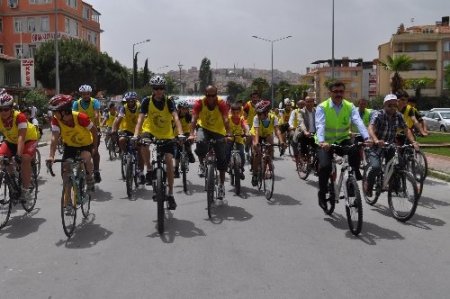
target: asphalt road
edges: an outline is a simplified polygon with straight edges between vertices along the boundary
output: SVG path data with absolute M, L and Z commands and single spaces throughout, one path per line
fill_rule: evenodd
M 126 198 L 125 185 L 120 178 L 119 161 L 107 161 L 104 150 L 101 167 L 103 180 L 98 186 L 89 218 L 78 225 L 73 237 L 69 241 L 63 233 L 60 217 L 61 181 L 59 177 L 52 178 L 42 170 L 39 198 L 35 210 L 28 216 L 20 209 L 14 212 L 8 226 L 0 230 L 0 298 L 348 298 L 449 298 L 450 256 L 449 252 L 450 184 L 436 180 L 427 180 L 415 217 L 405 224 L 393 220 L 387 207 L 386 195 L 382 195 L 378 204 L 374 208 L 364 204 L 364 224 L 360 236 L 355 237 L 348 231 L 343 202 L 338 205 L 333 216 L 326 216 L 317 205 L 317 178 L 312 176 L 308 182 L 299 181 L 292 162 L 288 157 L 276 160 L 276 182 L 273 202 L 267 202 L 261 193 L 251 187 L 248 171 L 242 196 L 234 196 L 232 187 L 227 183 L 226 203 L 216 208 L 216 216 L 212 221 L 207 218 L 206 195 L 203 191 L 203 181 L 197 175 L 197 164 L 191 167 L 189 194 L 183 194 L 180 180 L 176 180 L 175 193 L 178 209 L 170 214 L 166 224 L 166 232 L 160 236 L 156 230 L 156 205 L 151 199 L 152 192 L 148 186 L 139 189 L 136 200 Z M 44 158 L 48 155 L 48 146 L 40 149 Z

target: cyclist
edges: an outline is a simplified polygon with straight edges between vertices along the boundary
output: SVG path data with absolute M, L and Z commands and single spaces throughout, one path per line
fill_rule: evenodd
M 263 100 L 257 104 L 256 109 L 257 115 L 254 117 L 252 129 L 249 131 L 252 136 L 253 144 L 253 158 L 252 156 L 253 166 L 252 185 L 255 186 L 258 184 L 258 180 L 257 176 L 259 164 L 258 161 L 258 157 L 261 153 L 260 146 L 259 147 L 260 140 L 264 140 L 268 143 L 273 145 L 274 143 L 273 134 L 275 133 L 283 148 L 285 146 L 283 137 L 279 129 L 278 124 L 278 120 L 276 116 L 270 113 L 271 101 Z M 271 146 L 269 149 L 270 157 L 273 157 L 273 150 Z
M 428 130 L 425 122 L 422 117 L 421 113 L 416 109 L 417 99 L 414 97 L 409 97 L 408 100 L 408 105 L 410 105 L 414 111 L 414 114 L 419 123 L 422 128 L 423 132 L 425 132 L 428 136 Z
M 182 127 L 183 135 L 189 138 L 190 130 L 190 125 L 192 120 L 192 116 L 189 110 L 189 102 L 181 100 L 177 107 L 177 111 L 180 122 Z M 180 174 L 179 173 L 179 167 L 181 146 L 177 144 L 177 149 L 175 153 L 175 178 L 179 178 Z M 185 147 L 189 161 L 189 163 L 195 163 L 195 158 L 192 152 L 191 146 L 191 142 L 186 142 Z M 174 125 L 174 134 L 176 134 L 176 128 Z
M 191 130 L 189 139 L 194 139 L 194 131 L 197 126 L 197 145 L 195 151 L 199 158 L 200 166 L 200 175 L 205 176 L 205 170 L 203 162 L 208 150 L 208 140 L 212 139 L 216 140 L 214 147 L 217 160 L 217 168 L 220 174 L 219 178 L 218 199 L 223 199 L 225 195 L 224 181 L 227 168 L 226 149 L 224 137 L 229 132 L 228 109 L 226 102 L 217 97 L 217 87 L 211 85 L 207 87 L 206 86 L 205 95 L 202 99 L 196 101 L 193 108 L 193 116 L 191 124 Z
M 425 136 L 429 135 L 423 129 L 417 117 L 421 118 L 420 114 L 415 112 L 415 108 L 408 104 L 409 94 L 401 90 L 396 93 L 398 100 L 398 109 L 402 114 L 404 118 L 406 124 L 409 130 L 411 130 L 415 127 L 421 135 Z M 398 138 L 400 143 L 404 143 L 406 140 L 405 134 L 406 130 L 400 130 Z
M 284 105 L 284 109 L 279 115 L 279 129 L 282 135 L 286 137 L 286 139 L 289 138 L 289 119 L 291 114 L 292 108 L 292 103 L 290 99 L 286 97 L 283 101 Z M 284 154 L 284 148 L 280 148 L 280 156 Z
M 314 136 L 315 132 L 316 134 L 315 117 L 316 111 L 314 98 L 307 96 L 305 99 L 305 107 L 299 111 L 299 126 L 295 131 L 293 139 L 296 140 L 300 143 L 300 159 L 304 159 L 307 153 L 307 146 L 309 145 L 316 146 Z
M 32 107 L 27 107 L 22 110 L 22 113 L 24 113 L 29 123 L 33 124 L 37 131 L 37 135 L 39 141 L 40 140 L 42 135 L 42 130 L 41 126 L 40 126 L 37 118 L 36 117 L 32 117 Z
M 98 134 L 100 134 L 98 129 L 100 124 L 100 119 L 101 115 L 100 111 L 101 107 L 99 100 L 91 97 L 92 89 L 93 88 L 89 85 L 84 84 L 79 87 L 79 92 L 81 96 L 78 100 L 73 102 L 72 110 L 82 112 L 87 115 L 92 123 L 96 126 Z M 94 144 L 96 150 L 92 152 L 93 159 L 94 165 L 94 178 L 96 183 L 101 183 L 101 177 L 99 169 L 100 157 L 98 149 L 100 142 L 100 138 L 95 138 L 97 144 Z
M 243 108 L 244 117 L 250 129 L 253 124 L 253 119 L 256 114 L 255 109 L 256 104 L 261 101 L 261 95 L 259 91 L 257 90 L 253 90 L 251 94 L 251 100 L 247 101 Z M 250 136 L 249 135 L 246 139 L 245 148 L 245 152 L 248 154 L 252 141 Z
M 345 85 L 341 81 L 337 81 L 329 85 L 330 97 L 317 106 L 315 121 L 317 133 L 317 141 L 319 145 L 318 153 L 319 167 L 319 187 L 318 198 L 320 207 L 326 210 L 326 197 L 328 181 L 332 168 L 332 153 L 330 150 L 330 144 L 338 144 L 344 146 L 351 145 L 350 125 L 354 123 L 365 141 L 369 138 L 367 130 L 360 116 L 356 107 L 349 101 L 344 99 Z M 350 165 L 355 172 L 355 176 L 357 180 L 361 180 L 362 176 L 359 170 L 360 160 L 359 150 L 356 146 L 348 153 Z M 344 155 L 342 151 L 338 150 L 334 152 L 339 155 Z
M 142 137 L 153 138 L 160 140 L 169 140 L 175 138 L 172 122 L 174 122 L 178 133 L 178 138 L 184 138 L 182 127 L 178 117 L 174 101 L 170 99 L 164 94 L 166 85 L 166 80 L 161 75 L 155 75 L 149 80 L 153 90 L 152 95 L 143 99 L 136 127 L 134 133 L 134 138 L 138 138 L 142 130 Z M 168 209 L 175 210 L 177 206 L 173 194 L 174 170 L 173 157 L 175 148 L 173 144 L 169 143 L 168 145 L 163 146 L 162 150 L 165 154 L 165 161 L 167 169 L 167 176 L 168 192 L 167 196 L 168 204 Z M 150 163 L 150 152 L 148 147 L 144 146 L 141 149 L 145 160 L 148 166 Z
M 31 181 L 31 175 L 32 171 L 31 162 L 35 156 L 37 144 L 37 131 L 33 125 L 27 121 L 26 116 L 18 111 L 12 108 L 14 101 L 12 96 L 5 92 L 0 95 L 0 133 L 4 136 L 4 140 L 0 146 L 0 156 L 10 157 L 14 156 L 16 163 L 21 164 L 22 191 L 21 194 L 21 201 L 30 201 L 32 197 L 30 189 Z
M 101 124 L 102 127 L 106 127 L 106 132 L 105 141 L 107 144 L 108 139 L 111 138 L 111 134 L 113 125 L 117 116 L 117 111 L 116 107 L 114 103 L 109 103 L 109 108 L 104 110 L 103 116 L 103 120 Z
M 76 158 L 79 154 L 84 161 L 86 169 L 86 183 L 87 187 L 90 192 L 94 191 L 93 164 L 92 157 L 97 149 L 96 144 L 98 137 L 97 128 L 86 114 L 72 110 L 72 96 L 63 94 L 59 94 L 52 97 L 49 102 L 48 109 L 53 112 L 53 117 L 51 121 L 51 126 L 52 134 L 48 162 L 53 163 L 59 137 L 61 137 L 64 144 L 64 150 L 62 159 Z M 66 165 L 63 169 L 63 180 L 66 179 L 64 175 L 69 173 Z
M 288 123 L 289 125 L 289 134 L 288 138 L 290 139 L 292 143 L 291 145 L 293 149 L 295 161 L 297 161 L 298 157 L 298 138 L 294 138 L 294 136 L 297 137 L 296 132 L 299 132 L 298 128 L 300 124 L 300 112 L 305 106 L 305 100 L 300 100 L 298 101 L 297 102 L 297 108 L 291 111 L 291 112 Z
M 406 129 L 407 126 L 401 113 L 397 111 L 398 107 L 398 103 L 397 96 L 393 94 L 389 94 L 385 96 L 383 103 L 383 109 L 375 112 L 370 122 L 368 132 L 376 147 L 369 149 L 368 159 L 370 167 L 368 171 L 367 180 L 364 182 L 363 187 L 366 194 L 370 197 L 372 196 L 372 191 L 375 177 L 381 170 L 381 158 L 382 150 L 385 142 L 390 143 L 394 143 L 396 138 L 397 130 L 400 129 Z M 418 144 L 415 140 L 410 130 L 405 130 L 408 139 L 414 146 L 417 151 L 419 148 Z M 394 156 L 395 152 L 393 149 L 393 151 L 385 152 L 385 160 L 388 161 Z
M 230 133 L 234 135 L 248 135 L 249 128 L 242 113 L 242 105 L 239 103 L 232 103 L 231 106 L 231 113 L 229 119 Z M 233 148 L 232 142 L 235 141 L 237 150 L 239 150 L 241 158 L 241 179 L 243 180 L 245 179 L 244 170 L 245 159 L 244 148 L 244 138 L 241 136 L 236 136 L 234 137 L 232 136 L 227 138 L 227 157 L 228 165 L 231 157 L 231 152 Z

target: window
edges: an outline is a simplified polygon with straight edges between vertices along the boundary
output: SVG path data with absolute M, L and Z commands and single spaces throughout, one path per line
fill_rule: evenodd
M 3 30 L 3 20 L 4 19 L 0 18 L 0 32 L 4 31 Z
M 36 45 L 30 45 L 28 46 L 29 50 L 29 56 L 30 58 L 34 58 L 35 56 L 36 51 L 37 49 Z
M 88 31 L 87 34 L 87 38 L 88 42 L 89 42 L 95 45 L 97 44 L 97 35 L 96 33 L 92 31 Z
M 18 58 L 22 58 L 23 49 L 22 45 L 15 45 L 15 57 Z
M 14 29 L 16 33 L 26 32 L 26 22 L 25 18 L 14 18 Z
M 66 17 L 65 20 L 65 32 L 69 34 L 70 35 L 74 36 L 78 36 L 78 24 L 76 20 L 69 18 Z
M 29 0 L 29 3 L 32 4 L 47 4 L 51 2 L 51 0 Z
M 444 44 L 444 52 L 450 52 L 450 41 L 445 41 Z
M 77 8 L 77 0 L 66 0 L 67 7 L 68 6 L 69 6 L 73 8 Z
M 36 24 L 35 18 L 28 18 L 27 23 L 28 21 L 28 32 L 35 32 L 36 30 L 36 26 L 35 22 Z
M 41 32 L 49 32 L 49 17 L 41 17 L 40 20 L 40 28 Z
M 3 49 L 3 45 L 0 45 L 0 53 L 3 54 L 4 53 Z
M 90 10 L 88 6 L 83 6 L 83 18 L 89 20 L 90 18 Z

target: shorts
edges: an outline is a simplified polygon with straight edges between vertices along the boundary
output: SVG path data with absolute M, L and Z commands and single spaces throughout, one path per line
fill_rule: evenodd
M 66 145 L 64 146 L 64 150 L 62 158 L 63 160 L 71 158 L 72 159 L 74 159 L 80 155 L 82 151 L 87 151 L 91 153 L 92 153 L 93 145 L 94 144 L 90 144 L 90 145 L 78 147 L 75 147 Z
M 17 144 L 9 143 L 11 142 L 4 141 L 0 146 L 0 156 L 4 156 L 8 157 L 15 156 L 17 153 Z M 24 145 L 23 154 L 32 157 L 34 157 L 36 152 L 37 145 L 37 141 L 35 140 L 29 140 L 24 143 Z
M 160 147 L 160 150 L 165 154 L 169 154 L 174 155 L 175 153 L 176 145 L 174 142 L 170 142 Z M 141 137 L 144 138 L 154 139 L 154 137 L 152 134 L 148 133 L 143 133 L 142 132 Z M 167 139 L 168 141 L 171 139 Z

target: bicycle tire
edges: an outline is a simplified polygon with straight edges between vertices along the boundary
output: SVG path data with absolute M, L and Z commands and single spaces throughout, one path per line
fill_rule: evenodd
M 266 200 L 270 201 L 273 195 L 275 179 L 274 170 L 274 166 L 272 161 L 266 161 L 263 175 L 264 181 L 264 193 Z
M 81 174 L 79 182 L 80 194 L 82 198 L 81 201 L 81 208 L 84 219 L 88 217 L 90 212 L 91 194 L 87 191 L 86 180 L 86 176 L 84 171 L 83 169 Z
M 163 183 L 163 176 L 162 169 L 158 168 L 155 170 L 156 178 L 156 190 L 157 212 L 157 223 L 158 233 L 161 234 L 164 232 L 164 222 L 165 218 L 164 207 L 165 195 Z
M 363 208 L 362 204 L 360 191 L 355 177 L 350 176 L 347 182 L 347 193 L 346 204 L 345 208 L 346 212 L 348 225 L 350 230 L 353 235 L 357 235 L 361 232 L 363 221 Z M 353 190 L 353 194 L 351 193 Z
M 215 184 L 215 170 L 213 165 L 207 165 L 207 169 L 205 178 L 206 178 L 207 203 L 207 207 L 208 217 L 211 218 L 212 216 L 212 207 L 214 202 Z
M 36 164 L 37 168 L 37 176 L 41 175 L 40 174 L 41 166 L 41 156 L 40 152 L 36 147 L 36 155 L 34 160 Z
M 422 181 L 424 181 L 428 175 L 428 162 L 426 156 L 423 152 L 419 150 L 420 151 L 416 151 L 415 156 L 416 161 L 419 162 L 416 164 L 420 165 L 422 172 Z
M 34 160 L 32 162 L 32 168 L 31 187 L 30 189 L 32 193 L 32 200 L 26 202 L 22 201 L 21 203 L 23 208 L 27 213 L 31 212 L 34 208 L 37 200 L 38 186 L 37 166 Z
M 127 155 L 129 154 L 122 154 L 121 157 L 121 170 L 122 180 L 125 180 L 126 178 L 126 167 Z
M 0 229 L 4 227 L 7 223 L 10 217 L 10 215 L 12 208 L 12 201 L 10 197 L 11 191 L 10 193 L 10 188 L 6 177 L 3 172 L 0 175 L 0 225 Z
M 240 159 L 236 157 L 234 157 L 233 169 L 232 172 L 234 175 L 234 181 L 235 193 L 236 195 L 240 195 L 241 187 L 241 166 Z
M 296 164 L 296 166 L 297 172 L 300 178 L 300 179 L 305 180 L 307 179 L 311 171 L 311 167 L 308 165 L 308 161 L 310 161 L 310 157 L 309 156 L 307 160 L 304 160 L 299 157 L 298 158 Z
M 113 142 L 110 137 L 107 143 L 107 147 L 109 155 L 109 157 L 111 161 L 115 159 L 116 155 L 114 142 Z
M 128 198 L 132 198 L 133 186 L 134 175 L 133 170 L 133 163 L 130 158 L 127 159 L 126 168 L 126 176 L 125 180 L 126 184 L 126 191 Z
M 366 203 L 373 206 L 378 200 L 379 197 L 381 193 L 381 174 L 378 174 L 375 179 L 375 181 L 372 192 L 372 196 L 370 198 L 363 188 L 363 195 Z M 367 164 L 364 168 L 363 177 L 362 181 L 364 186 L 364 184 L 367 180 L 368 171 L 369 165 Z
M 189 162 L 186 160 L 188 159 L 186 154 L 184 153 L 182 153 L 180 159 L 180 169 L 182 174 L 182 178 L 183 190 L 186 194 L 187 190 L 187 176 L 188 166 L 187 166 Z
M 389 207 L 394 218 L 401 222 L 405 222 L 411 218 L 414 214 L 416 210 L 418 203 L 419 196 L 418 193 L 417 183 L 413 175 L 407 171 L 401 170 L 396 170 L 392 176 L 389 182 L 388 197 L 388 201 Z M 404 196 L 403 199 L 407 196 L 406 200 L 403 200 L 403 203 L 410 203 L 408 207 L 404 209 L 406 211 L 402 212 L 400 211 L 399 207 L 402 203 L 398 200 L 396 201 L 393 197 L 393 195 L 400 195 Z M 412 190 L 409 190 L 408 185 L 409 184 Z
M 66 211 L 65 207 L 66 207 L 65 199 L 64 197 L 67 190 L 69 195 L 69 198 L 66 200 L 70 203 L 72 200 L 73 196 L 75 196 L 76 192 L 75 187 L 70 183 L 67 183 L 63 184 L 63 189 L 61 199 L 61 212 L 62 224 L 64 232 L 69 239 L 72 235 L 74 231 L 76 224 L 76 214 L 77 210 L 75 205 L 75 207 L 71 203 L 72 208 L 67 211 Z M 69 188 L 70 190 L 66 189 Z
M 260 158 L 258 172 L 258 176 L 257 174 L 258 180 L 258 190 L 261 190 L 263 188 L 264 180 L 263 181 L 264 175 L 264 167 L 263 158 L 261 155 Z
M 335 197 L 335 191 L 334 184 L 335 184 L 332 178 L 330 176 L 329 180 L 326 197 L 326 209 L 324 209 L 324 211 L 327 215 L 331 215 L 334 211 L 336 202 Z

